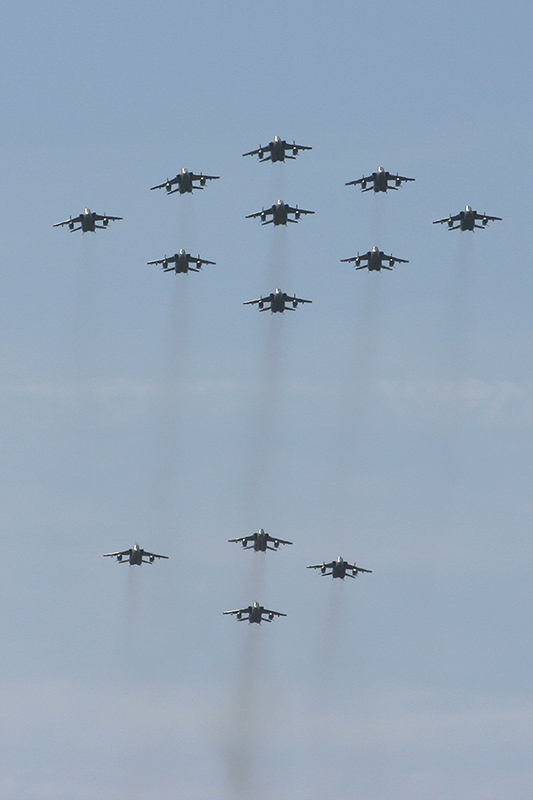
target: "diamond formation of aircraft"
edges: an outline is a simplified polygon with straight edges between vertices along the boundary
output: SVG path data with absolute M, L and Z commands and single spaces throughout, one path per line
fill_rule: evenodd
M 335 578 L 345 579 L 345 576 L 356 578 L 359 572 L 366 573 L 370 573 L 373 571 L 362 568 L 343 560 L 341 556 L 340 556 L 334 561 L 329 563 L 323 562 L 322 564 L 314 565 L 309 565 L 308 568 L 316 569 L 320 569 L 323 576 L 327 576 L 331 575 Z
M 391 174 L 382 167 L 378 167 L 377 172 L 373 172 L 372 175 L 364 177 L 360 179 L 348 182 L 344 185 L 361 185 L 362 191 L 364 192 L 372 190 L 375 192 L 387 192 L 389 189 L 396 190 L 401 186 L 402 182 L 409 182 L 416 179 Z M 392 181 L 394 185 L 389 185 L 389 181 Z
M 294 159 L 300 150 L 311 150 L 312 148 L 308 146 L 296 145 L 295 141 L 291 144 L 277 136 L 275 136 L 273 141 L 269 142 L 267 146 L 263 147 L 260 145 L 258 149 L 243 154 L 243 156 L 253 155 L 258 155 L 260 162 L 270 161 L 274 162 L 279 161 L 283 162 L 287 159 Z M 291 151 L 292 155 L 287 154 Z
M 91 212 L 89 208 L 85 208 L 83 212 L 79 216 L 54 224 L 53 227 L 56 227 L 68 225 L 70 232 L 81 230 L 84 232 L 94 232 L 97 228 L 102 229 L 106 229 L 108 225 L 109 221 L 121 220 L 121 217 L 106 215 L 100 215 L 95 212 Z M 103 223 L 100 225 L 96 223 L 101 222 Z M 75 226 L 79 223 L 78 227 Z
M 263 225 L 272 224 L 276 226 L 281 225 L 287 225 L 288 222 L 297 223 L 301 215 L 313 214 L 316 212 L 297 208 L 299 206 L 293 207 L 283 202 L 280 198 L 269 208 L 246 216 L 247 219 L 254 218 L 260 218 Z M 289 214 L 294 214 L 294 219 L 289 218 Z M 272 216 L 272 219 L 267 220 L 267 216 Z
M 152 564 L 157 559 L 167 559 L 170 557 L 157 554 L 146 551 L 135 544 L 133 547 L 127 550 L 104 554 L 104 557 L 116 557 L 118 562 L 141 566 L 144 563 Z M 123 558 L 128 559 L 123 561 Z
M 251 535 L 228 540 L 229 542 L 242 543 L 243 548 L 248 549 L 252 549 L 257 552 L 261 551 L 266 553 L 266 549 L 276 551 L 280 544 L 293 544 L 292 542 L 272 537 L 261 528 L 259 530 Z M 272 547 L 269 543 L 273 543 Z
M 262 621 L 271 622 L 275 616 L 280 617 L 288 616 L 286 614 L 267 609 L 262 606 L 255 600 L 253 604 L 245 608 L 222 612 L 225 615 L 236 615 L 238 621 L 243 621 L 247 620 L 251 623 L 256 623 L 261 624 Z
M 382 269 L 392 270 L 396 262 L 401 263 L 409 263 L 408 260 L 403 259 L 386 254 L 374 245 L 371 250 L 364 254 L 345 259 L 341 259 L 341 262 L 346 263 L 353 262 L 356 269 L 362 269 L 367 268 L 371 271 L 379 271 Z M 388 265 L 385 264 L 384 261 L 388 261 Z
M 277 287 L 274 292 L 264 297 L 262 295 L 259 299 L 246 301 L 242 304 L 257 304 L 259 307 L 259 311 L 265 311 L 270 309 L 272 313 L 280 312 L 282 313 L 286 310 L 294 311 L 299 304 L 312 303 L 312 301 L 299 298 L 295 295 L 291 297 Z
M 450 215 L 446 218 L 434 221 L 434 224 L 447 223 L 449 230 L 459 229 L 463 231 L 469 230 L 474 232 L 474 228 L 478 228 L 482 229 L 487 225 L 488 221 L 501 221 L 501 218 L 484 214 L 480 214 L 467 204 L 464 209 L 455 215 Z M 481 220 L 482 224 L 477 224 L 477 220 Z M 459 224 L 454 225 L 455 221 Z
M 184 273 L 191 271 L 199 272 L 202 266 L 206 264 L 213 265 L 217 263 L 201 258 L 192 256 L 182 248 L 179 251 L 179 252 L 169 257 L 166 256 L 162 259 L 150 261 L 147 265 L 152 265 L 161 264 L 163 271 L 167 272 Z M 194 264 L 197 266 L 190 266 Z
M 189 172 L 187 168 L 182 168 L 180 172 L 173 179 L 165 181 L 164 183 L 151 187 L 151 190 L 165 188 L 168 194 L 179 192 L 180 194 L 189 193 L 196 189 L 203 189 L 207 180 L 219 179 L 219 176 L 203 175 L 201 172 L 199 175 Z M 178 188 L 171 188 L 176 185 Z M 194 184 L 198 181 L 199 185 Z

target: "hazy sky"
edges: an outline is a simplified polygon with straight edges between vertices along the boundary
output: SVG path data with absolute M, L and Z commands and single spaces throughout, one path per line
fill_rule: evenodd
M 1 13 L 2 151 L 1 431 L 3 435 L 1 497 L 0 797 L 12 800 L 427 800 L 530 800 L 533 775 L 531 456 L 533 434 L 531 216 L 531 5 L 527 2 L 285 2 L 69 3 L 7 3 Z M 314 148 L 285 164 L 263 164 L 240 155 L 277 135 Z M 317 212 L 285 230 L 244 218 L 279 198 Z M 271 315 L 241 304 L 278 287 L 314 301 L 293 313 Z M 221 177 L 193 196 L 148 191 L 184 167 Z M 146 263 L 182 248 L 217 263 L 194 275 L 165 274 Z M 380 196 L 343 185 L 382 166 L 417 181 Z M 86 207 L 125 218 L 91 235 L 51 227 Z M 472 234 L 430 224 L 466 206 L 504 218 Z M 390 272 L 370 273 L 339 261 L 375 246 L 409 261 Z M 340 555 L 374 571 L 353 581 L 332 581 L 305 567 Z M 226 542 L 260 528 L 295 543 L 265 557 Z M 289 616 L 258 627 L 221 614 L 256 600 Z M 139 569 L 101 556 L 136 543 L 171 559 Z

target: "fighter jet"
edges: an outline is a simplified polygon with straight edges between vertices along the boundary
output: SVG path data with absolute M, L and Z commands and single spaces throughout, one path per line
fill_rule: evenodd
M 343 560 L 341 556 L 339 556 L 335 561 L 328 563 L 323 562 L 322 564 L 308 566 L 308 568 L 316 569 L 320 569 L 322 575 L 331 575 L 335 578 L 340 578 L 344 580 L 345 576 L 356 578 L 359 572 L 366 573 L 371 573 L 372 571 L 358 567 L 354 564 L 350 564 Z M 326 570 L 332 570 L 329 572 Z
M 287 616 L 286 614 L 270 610 L 265 608 L 254 601 L 254 603 L 246 608 L 222 612 L 226 615 L 236 615 L 238 621 L 243 621 L 247 620 L 251 623 L 256 623 L 261 624 L 262 621 L 266 621 L 271 622 L 275 616 Z
M 79 216 L 54 224 L 53 227 L 68 225 L 70 232 L 81 230 L 84 232 L 94 232 L 96 228 L 103 229 L 107 228 L 109 221 L 121 220 L 121 217 L 106 215 L 100 215 L 94 212 L 91 212 L 89 208 L 85 208 L 83 212 Z M 101 221 L 102 225 L 95 224 Z M 74 226 L 79 223 L 78 227 Z
M 292 311 L 296 309 L 299 303 L 312 303 L 312 301 L 298 298 L 294 295 L 292 297 L 283 292 L 277 287 L 274 292 L 265 297 L 261 296 L 259 299 L 246 301 L 242 304 L 258 304 L 260 312 L 270 309 L 272 313 L 280 312 L 282 313 L 286 310 Z M 286 304 L 292 304 L 292 308 L 291 306 Z
M 159 559 L 168 559 L 169 557 L 148 552 L 140 548 L 138 544 L 135 544 L 132 549 L 105 554 L 104 557 L 116 557 L 118 562 L 127 563 L 131 565 L 141 565 L 144 563 L 152 564 L 156 558 Z M 121 561 L 125 556 L 128 561 Z
M 179 252 L 169 257 L 166 256 L 162 259 L 146 262 L 150 265 L 161 264 L 163 271 L 167 272 L 174 271 L 177 273 L 186 273 L 189 271 L 194 271 L 199 272 L 203 264 L 209 264 L 213 265 L 217 262 L 212 262 L 199 257 L 194 257 L 181 248 Z M 194 263 L 197 267 L 189 266 Z
M 168 194 L 179 192 L 181 194 L 193 192 L 194 189 L 204 189 L 206 180 L 220 179 L 219 176 L 212 176 L 200 174 L 198 175 L 188 171 L 186 168 L 182 168 L 180 173 L 176 175 L 176 177 L 161 184 L 151 187 L 151 190 L 162 188 L 166 188 Z M 199 185 L 195 185 L 193 181 L 199 181 Z M 171 188 L 177 184 L 177 188 Z
M 269 209 L 262 209 L 262 211 L 247 215 L 246 218 L 255 218 L 260 217 L 263 225 L 271 224 L 272 222 L 275 226 L 282 225 L 286 225 L 287 222 L 296 223 L 302 214 L 314 214 L 315 212 L 297 208 L 299 206 L 292 207 L 285 203 L 279 198 L 276 203 L 272 205 Z M 272 219 L 267 221 L 266 217 L 272 214 Z M 294 220 L 287 215 L 294 214 Z
M 296 145 L 294 141 L 290 144 L 276 135 L 273 140 L 265 147 L 259 146 L 258 149 L 243 154 L 243 156 L 253 155 L 258 155 L 260 161 L 265 162 L 269 160 L 273 162 L 280 161 L 284 161 L 287 159 L 294 159 L 300 150 L 309 150 L 313 148 L 306 146 Z M 292 155 L 288 155 L 286 151 L 292 151 Z M 267 155 L 264 153 L 270 153 Z
M 501 220 L 499 217 L 478 214 L 471 206 L 466 205 L 464 211 L 460 211 L 457 215 L 451 216 L 436 221 L 432 224 L 447 223 L 449 230 L 460 229 L 464 231 L 468 230 L 473 231 L 475 227 L 482 229 L 486 226 L 488 221 Z M 482 220 L 482 225 L 475 224 L 477 220 Z M 454 222 L 460 223 L 454 226 Z
M 396 190 L 400 187 L 402 182 L 414 181 L 416 179 L 391 174 L 382 167 L 378 167 L 377 172 L 373 172 L 372 175 L 356 180 L 348 182 L 344 185 L 359 185 L 360 183 L 363 192 L 370 191 L 372 188 L 374 192 L 386 192 L 390 189 Z M 395 185 L 389 185 L 389 181 L 393 181 Z M 372 181 L 371 185 L 366 185 Z
M 401 259 L 384 253 L 377 246 L 373 246 L 372 249 L 362 256 L 358 254 L 354 257 L 340 260 L 344 263 L 354 262 L 356 269 L 362 269 L 367 268 L 371 271 L 379 271 L 383 269 L 391 270 L 396 262 L 403 263 L 409 263 L 408 260 Z M 388 266 L 382 261 L 389 261 Z M 368 263 L 361 264 L 362 261 L 366 261 Z
M 259 530 L 251 535 L 243 537 L 228 540 L 229 542 L 242 543 L 243 548 L 248 549 L 253 549 L 257 552 L 259 551 L 266 552 L 267 549 L 275 551 L 279 546 L 281 544 L 292 544 L 292 542 L 272 537 L 261 528 Z M 269 545 L 269 541 L 273 543 L 273 547 Z

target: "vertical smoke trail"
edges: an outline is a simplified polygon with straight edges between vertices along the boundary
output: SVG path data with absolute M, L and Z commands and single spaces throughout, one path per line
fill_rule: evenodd
M 123 602 L 123 622 L 120 634 L 121 639 L 120 662 L 121 669 L 124 675 L 132 678 L 136 675 L 138 659 L 136 634 L 139 617 L 140 597 L 140 586 L 139 581 L 140 577 L 137 573 L 138 568 L 121 564 L 118 569 L 127 571 Z
M 261 794 L 256 777 L 256 761 L 262 750 L 261 745 L 262 741 L 260 719 L 260 694 L 261 679 L 260 668 L 262 660 L 261 655 L 261 630 L 259 625 L 242 622 L 248 628 L 244 633 L 244 642 L 240 668 L 238 672 L 236 689 L 227 721 L 229 724 L 223 745 L 231 800 L 242 798 L 249 800 L 259 800 Z

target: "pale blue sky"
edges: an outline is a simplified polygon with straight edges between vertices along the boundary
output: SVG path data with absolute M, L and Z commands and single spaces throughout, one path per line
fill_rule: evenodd
M 531 604 L 531 456 L 533 417 L 531 310 L 531 8 L 529 3 L 319 2 L 188 2 L 145 4 L 8 3 L 1 14 L 3 283 L 1 297 L 2 521 L 0 691 L 0 796 L 15 800 L 220 800 L 453 800 L 531 800 L 533 723 Z M 314 147 L 292 163 L 261 164 L 240 155 L 277 135 Z M 317 212 L 286 231 L 243 218 L 280 198 Z M 221 176 L 203 191 L 183 197 L 147 190 L 184 167 Z M 241 304 L 278 286 L 314 301 L 293 314 L 271 315 Z M 218 263 L 196 275 L 167 275 L 145 263 L 182 248 Z M 378 197 L 343 185 L 382 166 L 417 181 Z M 339 261 L 376 245 L 410 262 L 384 274 L 368 274 Z M 504 219 L 470 235 L 430 223 L 468 205 Z M 86 207 L 125 218 L 93 236 L 51 227 Z M 321 578 L 304 566 L 340 555 L 374 571 L 346 584 Z M 262 528 L 295 542 L 276 554 L 245 553 L 225 540 Z M 268 626 L 242 626 L 221 612 L 257 600 L 289 615 Z M 129 568 L 100 556 L 135 543 L 172 557 L 151 567 Z

